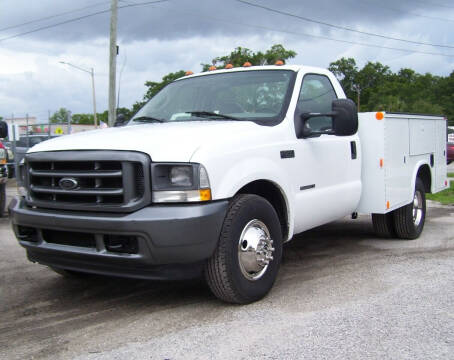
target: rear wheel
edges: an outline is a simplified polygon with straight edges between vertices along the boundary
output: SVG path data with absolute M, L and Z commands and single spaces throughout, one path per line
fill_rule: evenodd
M 207 263 L 205 270 L 205 278 L 211 290 L 218 298 L 227 302 L 243 304 L 259 300 L 267 294 L 275 282 L 280 264 L 282 253 L 282 235 L 279 219 L 272 205 L 265 199 L 256 195 L 242 194 L 233 199 L 228 210 L 221 232 L 218 246 L 212 257 Z
M 413 202 L 394 211 L 394 220 L 396 233 L 399 238 L 404 239 L 416 239 L 421 233 L 423 229 L 425 221 L 426 207 L 425 188 L 421 179 L 417 178 L 414 193 Z

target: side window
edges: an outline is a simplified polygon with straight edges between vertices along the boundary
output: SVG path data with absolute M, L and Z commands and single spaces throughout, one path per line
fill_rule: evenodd
M 332 108 L 332 100 L 337 99 L 337 96 L 329 79 L 323 75 L 311 74 L 304 76 L 302 85 L 297 105 L 297 111 L 300 113 L 312 112 L 317 113 L 323 113 L 330 112 Z M 332 118 L 328 117 L 316 117 L 308 120 L 307 123 L 313 131 L 322 131 L 332 129 Z

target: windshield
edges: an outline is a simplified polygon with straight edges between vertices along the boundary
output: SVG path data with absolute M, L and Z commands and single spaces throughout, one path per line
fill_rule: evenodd
M 248 71 L 221 73 L 185 79 L 173 82 L 164 88 L 149 101 L 133 118 L 130 123 L 153 122 L 192 121 L 209 120 L 248 120 L 270 125 L 280 122 L 284 115 L 290 100 L 291 88 L 294 82 L 295 72 L 287 70 L 258 70 L 256 71 Z

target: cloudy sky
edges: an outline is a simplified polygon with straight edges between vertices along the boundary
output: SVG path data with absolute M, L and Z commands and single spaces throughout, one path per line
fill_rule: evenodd
M 265 50 L 278 43 L 299 54 L 289 63 L 325 67 L 340 57 L 354 57 L 360 67 L 368 61 L 378 61 L 389 66 L 395 71 L 403 67 L 410 67 L 421 73 L 429 72 L 439 75 L 449 75 L 454 69 L 454 3 L 450 0 L 280 0 L 245 0 L 263 7 L 255 7 L 236 0 L 170 0 L 156 4 L 130 5 L 151 2 L 146 0 L 119 0 L 118 41 L 121 50 L 117 60 L 117 81 L 120 85 L 120 106 L 130 107 L 134 102 L 141 99 L 145 91 L 144 81 L 159 81 L 163 75 L 183 69 L 197 72 L 201 70 L 200 62 L 208 63 L 214 57 L 227 54 L 237 46 L 247 47 L 254 51 Z M 90 75 L 59 63 L 65 61 L 81 67 L 95 69 L 97 107 L 99 112 L 107 110 L 108 82 L 109 11 L 110 0 L 0 0 L 0 117 L 31 115 L 45 122 L 48 113 L 64 107 L 75 113 L 92 111 Z M 343 30 L 338 27 L 353 29 L 360 32 Z M 377 34 L 381 36 L 371 36 L 363 33 Z

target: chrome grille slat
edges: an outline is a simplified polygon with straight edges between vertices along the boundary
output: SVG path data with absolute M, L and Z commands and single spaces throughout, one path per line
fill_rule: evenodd
M 32 153 L 26 155 L 25 177 L 25 184 L 29 190 L 26 200 L 29 205 L 33 206 L 69 210 L 77 210 L 127 212 L 133 211 L 148 204 L 151 200 L 150 167 L 150 160 L 148 156 L 142 153 L 123 151 L 109 151 L 69 151 Z M 65 187 L 63 180 L 73 181 L 74 187 Z

